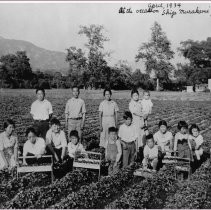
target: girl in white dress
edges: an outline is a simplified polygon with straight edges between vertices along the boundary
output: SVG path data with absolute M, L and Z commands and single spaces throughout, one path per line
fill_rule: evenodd
M 100 103 L 99 110 L 100 131 L 101 132 L 100 137 L 100 147 L 106 148 L 106 143 L 108 139 L 108 131 L 109 127 L 116 127 L 117 129 L 118 113 L 119 109 L 117 104 L 115 101 L 111 100 L 111 97 L 112 93 L 110 89 L 106 89 L 105 88 L 104 93 L 105 100 Z
M 190 136 L 189 134 L 189 139 L 194 146 L 193 145 L 193 150 L 196 156 L 197 160 L 200 160 L 202 155 L 203 155 L 203 150 L 202 146 L 203 142 L 204 142 L 203 137 L 200 133 L 200 129 L 199 128 L 196 124 L 192 124 L 189 130 Z

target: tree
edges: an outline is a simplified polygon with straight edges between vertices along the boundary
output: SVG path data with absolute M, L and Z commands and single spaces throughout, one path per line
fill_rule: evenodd
M 181 42 L 181 47 L 177 49 L 179 50 L 182 56 L 189 60 L 189 63 L 184 65 L 180 64 L 177 65 L 177 70 L 175 73 L 176 77 L 180 80 L 184 81 L 185 80 L 188 85 L 193 85 L 207 82 L 208 78 L 211 78 L 211 39 L 210 37 L 205 41 L 201 41 L 201 42 L 190 40 L 186 40 L 188 41 Z
M 77 82 L 81 83 L 76 85 L 82 86 L 81 85 L 86 87 L 88 82 L 88 80 L 83 80 L 83 82 L 82 83 L 81 79 L 83 76 L 85 71 L 88 75 L 87 66 L 87 57 L 86 59 L 85 54 L 80 48 L 78 49 L 75 47 L 69 47 L 71 48 L 67 49 L 67 53 L 66 60 L 69 64 L 69 71 L 68 76 L 72 78 L 70 78 L 71 83 L 77 83 Z
M 2 63 L 2 69 L 4 69 L 4 71 L 1 71 L 1 77 L 3 77 L 3 73 L 7 72 L 8 80 L 14 84 L 14 87 L 18 87 L 24 84 L 28 84 L 30 83 L 25 83 L 24 80 L 30 81 L 33 77 L 33 75 L 31 67 L 29 62 L 29 58 L 27 56 L 25 51 L 17 51 L 16 54 L 9 54 L 5 55 L 0 58 L 0 62 Z
M 66 60 L 69 64 L 70 67 L 69 71 L 69 75 L 71 75 L 73 73 L 80 73 L 80 71 L 83 71 L 87 64 L 86 65 L 86 60 L 87 60 L 85 56 L 85 54 L 80 48 L 78 49 L 75 47 L 69 47 L 71 48 L 67 49 L 67 53 Z
M 135 73 L 134 71 L 132 75 L 132 77 L 131 75 L 133 85 L 137 88 L 139 88 L 139 87 L 143 89 L 152 90 L 154 89 L 154 86 L 152 81 L 151 80 L 149 75 L 141 72 L 140 69 L 136 69 Z
M 145 61 L 146 72 L 149 74 L 154 73 L 157 81 L 157 85 L 156 89 L 159 90 L 159 80 L 161 80 L 169 77 L 171 72 L 175 69 L 173 66 L 170 62 L 174 55 L 174 53 L 171 49 L 171 44 L 166 35 L 162 30 L 161 25 L 158 23 L 156 21 L 151 29 L 152 32 L 150 41 L 148 43 L 144 43 L 141 45 L 135 58 L 137 62 L 141 60 Z
M 7 80 L 8 76 L 8 72 L 4 65 L 1 63 L 0 64 L 0 72 L 1 86 L 0 87 L 3 88 L 4 86 L 4 84 Z
M 85 35 L 88 39 L 88 43 L 84 44 L 88 50 L 88 68 L 87 70 L 92 80 L 89 81 L 90 83 L 91 88 L 95 87 L 96 89 L 102 82 L 102 78 L 108 77 L 103 74 L 106 73 L 107 65 L 105 58 L 105 57 L 110 54 L 103 52 L 104 48 L 104 42 L 108 41 L 109 39 L 103 35 L 104 26 L 100 25 L 95 25 L 93 24 L 88 27 L 86 26 L 80 26 L 79 34 L 81 35 Z M 95 78 L 94 80 L 92 79 Z

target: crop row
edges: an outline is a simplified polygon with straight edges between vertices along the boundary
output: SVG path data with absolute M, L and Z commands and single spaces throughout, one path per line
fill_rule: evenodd
M 114 201 L 107 205 L 107 208 L 118 209 L 143 209 L 147 208 L 148 209 L 163 208 L 163 205 L 168 194 L 173 193 L 176 189 L 177 187 L 175 183 L 173 166 L 169 165 L 166 170 L 163 170 L 159 171 L 156 175 L 155 173 L 152 178 L 149 178 L 145 179 L 138 183 L 134 183 L 129 189 L 125 190 L 123 194 L 114 200 Z
M 210 194 L 209 189 L 210 191 L 211 173 L 211 166 L 209 160 L 203 164 L 192 176 L 190 182 L 183 182 L 177 190 L 176 193 L 171 196 L 168 197 L 166 202 L 165 204 L 165 208 L 174 209 L 178 209 L 180 208 L 185 209 L 189 208 L 194 209 L 202 209 L 206 208 L 206 209 L 211 207 L 210 198 Z
M 98 182 L 87 185 L 82 186 L 79 191 L 75 192 L 73 192 L 65 198 L 64 198 L 59 202 L 51 207 L 51 208 L 56 209 L 72 209 L 77 208 L 81 209 L 94 208 L 103 208 L 111 198 L 117 194 L 117 193 L 122 192 L 123 187 L 127 186 L 132 181 L 134 169 L 135 169 L 135 166 L 131 166 L 109 177 L 102 177 Z
M 49 185 L 40 187 L 35 187 L 32 185 L 33 188 L 31 189 L 21 191 L 10 201 L 6 203 L 5 207 L 8 208 L 47 208 L 60 200 L 62 197 L 66 197 L 66 196 L 74 191 L 76 191 L 81 185 L 86 184 L 96 179 L 97 176 L 95 172 L 91 172 L 86 170 L 76 170 L 67 174 L 62 178 L 56 181 Z
M 2 177 L 1 175 L 0 194 L 0 198 L 1 202 L 0 207 L 2 207 L 1 205 L 6 202 L 13 198 L 18 192 L 26 191 L 27 189 L 31 190 L 31 187 L 33 186 L 37 186 L 39 187 L 48 184 L 49 182 L 48 180 L 50 179 L 48 175 L 49 174 L 41 173 L 43 174 L 35 173 L 27 174 L 19 178 L 18 179 L 15 173 L 14 172 L 16 171 L 10 172 L 11 171 L 2 170 L 1 173 Z

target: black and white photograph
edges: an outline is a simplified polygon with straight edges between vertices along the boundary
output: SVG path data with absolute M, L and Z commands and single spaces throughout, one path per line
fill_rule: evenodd
M 2 1 L 0 5 L 0 209 L 211 209 L 211 1 L 52 1 Z

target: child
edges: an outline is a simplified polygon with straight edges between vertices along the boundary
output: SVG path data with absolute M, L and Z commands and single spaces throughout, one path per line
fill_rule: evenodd
M 146 138 L 147 143 L 145 147 L 144 148 L 144 158 L 142 162 L 143 164 L 143 168 L 146 169 L 149 167 L 151 167 L 154 169 L 151 171 L 155 172 L 157 168 L 158 160 L 158 149 L 157 144 L 156 146 L 154 142 L 153 135 L 151 134 L 149 134 Z
M 113 173 L 117 172 L 119 168 L 119 164 L 122 153 L 121 143 L 120 142 L 117 138 L 117 129 L 114 127 L 110 127 L 108 130 L 108 139 L 106 143 L 106 148 L 105 152 L 106 160 L 110 161 L 109 162 L 108 174 L 111 175 Z
M 203 149 L 202 146 L 203 142 L 203 138 L 201 134 L 200 136 L 200 131 L 199 127 L 195 124 L 192 124 L 189 130 L 190 136 L 189 134 L 189 139 L 191 142 L 192 140 L 194 144 L 195 144 L 193 149 L 195 152 L 195 153 L 197 160 L 200 160 L 203 153 Z
M 13 135 L 15 127 L 15 123 L 10 119 L 8 119 L 8 120 L 4 122 L 4 133 L 3 131 L 0 135 L 0 169 L 2 168 L 13 167 L 16 165 L 17 159 L 17 149 L 18 151 L 17 144 L 17 137 Z
M 142 109 L 142 106 L 139 100 L 139 94 L 138 90 L 134 89 L 131 92 L 131 100 L 129 104 L 129 109 L 132 114 L 133 119 L 132 123 L 134 126 L 135 127 L 138 138 L 136 146 L 136 149 L 137 151 L 140 150 L 140 153 L 143 153 L 143 146 L 144 126 L 144 121 Z
M 138 139 L 138 135 L 134 126 L 133 124 L 132 126 L 132 113 L 128 111 L 127 110 L 124 114 L 123 119 L 125 120 L 124 124 L 123 124 L 120 126 L 118 135 L 120 139 L 123 149 L 123 167 L 126 167 L 134 162 L 136 154 L 136 142 Z
M 106 148 L 106 142 L 108 139 L 108 128 L 111 127 L 117 127 L 118 112 L 119 110 L 117 103 L 115 101 L 111 100 L 111 97 L 112 93 L 110 89 L 105 89 L 103 94 L 105 98 L 105 100 L 100 103 L 99 110 L 100 129 L 101 134 L 100 135 L 100 147 Z
M 79 141 L 79 136 L 78 131 L 74 130 L 73 129 L 70 133 L 69 137 L 68 150 L 68 155 L 72 158 L 74 159 L 76 154 L 79 153 L 85 152 L 85 150 L 83 146 Z
M 146 127 L 147 125 L 147 120 L 150 113 L 151 115 L 153 104 L 151 101 L 150 96 L 150 92 L 148 91 L 144 91 L 143 95 L 143 99 L 141 100 L 142 108 L 142 112 L 143 112 L 145 116 L 144 119 L 144 123 Z
M 86 110 L 84 100 L 83 100 L 80 98 L 79 97 L 80 91 L 78 87 L 77 86 L 73 86 L 75 87 L 72 87 L 73 94 L 73 98 L 69 99 L 67 102 L 65 109 L 65 113 L 66 125 L 68 129 L 68 137 L 72 130 L 77 130 L 81 141 L 81 136 L 85 121 L 85 116 Z
M 54 118 L 51 121 L 51 127 L 48 131 L 46 135 L 46 144 L 48 151 L 49 149 L 50 154 L 52 154 L 57 162 L 61 162 L 64 160 L 67 144 L 67 142 L 64 131 L 63 132 L 60 128 L 60 122 L 58 119 Z
M 175 156 L 177 151 L 178 152 L 178 156 L 182 158 L 190 158 L 192 161 L 191 149 L 191 145 L 188 136 L 187 132 L 188 130 L 188 124 L 184 121 L 180 121 L 177 126 L 179 131 L 179 133 L 178 131 L 175 136 L 174 147 Z

